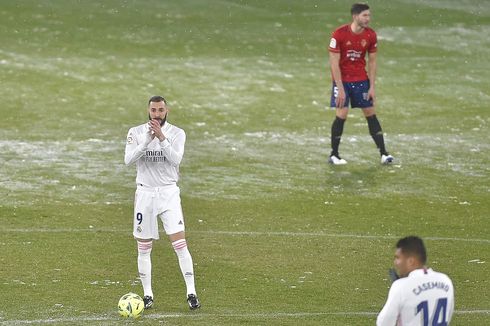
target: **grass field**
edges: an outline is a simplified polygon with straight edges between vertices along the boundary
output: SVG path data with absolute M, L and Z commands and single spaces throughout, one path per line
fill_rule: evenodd
M 386 273 L 392 262 L 394 242 L 400 237 L 415 233 L 426 240 L 430 266 L 451 276 L 456 290 L 456 310 L 453 325 L 490 325 L 490 179 L 489 110 L 490 2 L 475 0 L 369 1 L 379 39 L 377 95 L 377 108 L 389 150 L 396 158 L 395 165 L 382 167 L 361 112 L 352 111 L 346 125 L 340 152 L 350 163 L 341 167 L 328 166 L 330 126 L 335 113 L 327 108 L 330 92 L 327 46 L 331 30 L 349 20 L 350 1 L 211 0 L 159 1 L 14 1 L 0 0 L 0 99 L 0 324 L 120 324 L 116 303 L 121 295 L 131 291 L 143 294 L 137 277 L 136 246 L 131 234 L 135 168 L 123 165 L 126 130 L 145 121 L 146 99 L 160 93 L 169 100 L 172 112 L 168 120 L 186 130 L 187 140 L 180 184 L 190 249 L 194 260 L 198 292 L 203 305 L 201 311 L 189 312 L 185 300 L 184 286 L 173 250 L 165 238 L 157 242 L 152 254 L 155 308 L 134 324 L 202 325 L 373 325 L 391 286 Z

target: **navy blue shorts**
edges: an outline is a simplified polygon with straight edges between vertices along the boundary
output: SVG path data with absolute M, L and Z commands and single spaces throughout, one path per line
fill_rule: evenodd
M 372 107 L 373 103 L 372 99 L 368 99 L 368 91 L 370 86 L 369 80 L 354 82 L 343 82 L 344 89 L 346 94 L 346 99 L 343 107 L 349 107 L 349 102 L 352 108 L 365 108 Z M 336 108 L 335 99 L 339 91 L 338 90 L 334 81 L 332 88 L 331 102 L 330 105 L 332 108 Z

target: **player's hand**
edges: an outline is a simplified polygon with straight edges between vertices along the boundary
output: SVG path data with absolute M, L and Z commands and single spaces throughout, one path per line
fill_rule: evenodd
M 335 98 L 336 109 L 337 108 L 341 108 L 345 107 L 345 103 L 346 97 L 345 91 L 343 87 L 337 87 L 337 95 Z
M 150 128 L 148 132 L 148 138 L 150 141 L 154 139 L 155 137 L 155 135 L 151 128 Z
M 393 282 L 399 279 L 400 277 L 397 273 L 395 269 L 394 268 L 390 268 L 388 272 L 389 276 L 392 281 Z
M 373 106 L 375 105 L 375 101 L 376 99 L 375 95 L 375 91 L 373 87 L 369 88 L 367 96 L 369 101 L 370 98 L 373 102 Z
M 161 128 L 159 120 L 153 119 L 149 121 L 150 132 L 152 133 L 152 139 L 156 137 L 161 141 L 162 141 L 166 138 L 163 134 Z
M 148 129 L 146 140 L 148 145 L 155 137 L 155 135 L 151 127 L 151 125 L 149 121 L 148 123 L 149 131 Z

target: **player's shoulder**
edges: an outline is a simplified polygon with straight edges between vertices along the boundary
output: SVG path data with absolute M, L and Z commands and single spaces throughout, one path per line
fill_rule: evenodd
M 165 130 L 166 128 L 168 133 L 169 132 L 176 135 L 178 134 L 182 134 L 185 135 L 185 131 L 182 128 L 178 127 L 177 126 L 170 123 L 166 122 Z
M 335 35 L 341 35 L 345 34 L 349 32 L 350 24 L 344 24 L 335 29 L 332 34 Z
M 441 280 L 446 282 L 447 283 L 452 285 L 452 281 L 448 275 L 444 273 L 435 271 L 432 270 L 433 275 L 437 278 Z
M 365 33 L 371 36 L 375 36 L 377 35 L 375 30 L 369 27 L 365 27 L 364 32 Z
M 400 298 L 403 298 L 409 287 L 408 283 L 406 282 L 406 278 L 401 278 L 399 279 L 394 281 L 391 285 L 389 291 L 389 296 L 391 299 L 397 301 L 402 299 Z
M 405 288 L 407 286 L 411 283 L 411 279 L 408 277 L 403 277 L 396 280 L 392 283 L 392 288 L 399 289 Z
M 138 134 L 147 132 L 147 123 L 145 123 L 140 125 L 132 127 L 129 129 L 129 133 Z

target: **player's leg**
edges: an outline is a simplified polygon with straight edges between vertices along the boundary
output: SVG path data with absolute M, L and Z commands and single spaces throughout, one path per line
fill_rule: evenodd
M 389 164 L 393 162 L 393 158 L 387 151 L 385 147 L 384 137 L 382 129 L 379 121 L 377 118 L 374 107 L 362 109 L 368 123 L 369 132 L 375 143 L 380 152 L 381 158 L 381 164 Z
M 200 307 L 200 303 L 198 299 L 195 287 L 193 260 L 188 248 L 185 236 L 185 227 L 180 198 L 180 189 L 177 187 L 169 193 L 168 201 L 166 206 L 166 210 L 161 215 L 165 230 L 167 234 L 178 259 L 179 264 L 186 286 L 187 299 L 190 309 L 196 309 Z
M 387 155 L 386 150 L 384 142 L 384 138 L 381 126 L 377 118 L 376 113 L 374 107 L 369 107 L 362 110 L 367 121 L 368 125 L 369 132 L 379 150 L 381 155 Z
M 136 239 L 138 248 L 138 267 L 139 277 L 141 281 L 143 287 L 144 295 L 143 299 L 144 301 L 145 309 L 149 309 L 153 304 L 153 294 L 151 282 L 152 270 L 151 272 L 152 267 L 151 263 L 152 239 Z
M 336 165 L 341 165 L 348 163 L 343 159 L 339 156 L 339 148 L 341 139 L 343 132 L 344 124 L 347 118 L 348 112 L 349 98 L 348 94 L 349 90 L 344 83 L 344 87 L 346 94 L 346 100 L 343 107 L 339 108 L 336 108 L 336 116 L 332 124 L 331 129 L 331 151 L 329 159 L 329 162 Z M 331 103 L 330 102 L 331 107 L 336 107 L 335 102 L 338 92 L 335 82 L 332 88 Z
M 368 92 L 370 85 L 369 80 L 360 82 L 353 83 L 352 102 L 352 107 L 356 107 L 361 108 L 364 115 L 367 121 L 370 134 L 380 152 L 381 158 L 382 163 L 386 164 L 393 162 L 393 157 L 387 153 L 385 146 L 384 138 L 382 129 L 380 124 L 377 118 L 374 105 L 373 100 L 368 98 Z
M 137 190 L 135 196 L 133 235 L 137 242 L 138 256 L 137 261 L 139 276 L 143 287 L 144 295 L 143 299 L 145 304 L 145 309 L 150 308 L 153 304 L 152 277 L 152 269 L 151 256 L 153 239 L 158 239 L 158 226 L 156 217 L 153 212 L 153 199 L 150 193 L 145 191 Z
M 174 234 L 170 234 L 169 237 L 175 252 L 178 258 L 180 268 L 186 285 L 187 299 L 190 309 L 196 309 L 200 307 L 200 303 L 197 297 L 195 286 L 193 263 L 192 257 L 188 249 L 187 243 L 185 237 L 185 232 L 179 232 Z

